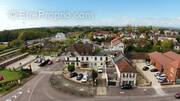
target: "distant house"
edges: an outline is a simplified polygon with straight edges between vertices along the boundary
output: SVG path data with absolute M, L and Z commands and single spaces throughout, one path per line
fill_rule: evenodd
M 176 42 L 174 42 L 174 46 L 173 44 L 174 50 L 179 51 L 180 51 L 180 43 Z
M 111 32 L 105 31 L 96 31 L 94 34 L 93 39 L 108 39 L 106 38 L 111 37 Z
M 144 39 L 146 36 L 143 32 L 139 37 L 139 38 Z
M 153 65 L 162 73 L 166 74 L 166 77 L 169 82 L 175 84 L 179 84 L 180 82 L 180 55 L 175 53 L 175 52 L 170 51 L 165 53 L 154 52 L 149 54 L 150 62 Z
M 121 51 L 121 53 L 124 53 L 124 47 L 125 49 L 124 43 L 121 42 L 119 37 L 116 38 L 111 41 L 111 45 L 110 49 L 113 51 Z
M 56 36 L 51 39 L 53 41 L 62 41 L 66 40 L 66 37 L 64 33 L 58 33 L 55 35 Z

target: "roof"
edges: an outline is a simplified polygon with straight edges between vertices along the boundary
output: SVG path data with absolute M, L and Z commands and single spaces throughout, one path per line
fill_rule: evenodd
M 94 49 L 94 48 L 93 44 L 85 43 L 77 43 L 73 45 L 68 48 L 67 51 L 74 52 L 76 52 L 81 55 L 93 55 Z
M 129 62 L 125 59 L 122 59 L 118 61 L 117 60 L 116 65 L 117 65 L 120 72 L 124 72 L 131 73 L 132 72 L 133 73 L 137 72 L 136 71 Z
M 154 59 L 160 63 L 160 64 L 168 67 L 168 65 L 170 65 L 174 67 L 175 68 L 180 68 L 180 55 L 175 53 L 176 52 L 169 51 L 165 53 L 154 52 L 149 54 L 149 57 Z
M 164 55 L 174 60 L 180 60 L 180 55 L 176 54 L 175 52 L 169 51 L 165 53 L 164 54 Z
M 113 46 L 118 44 L 122 41 L 120 41 L 120 37 L 116 37 L 118 38 L 113 38 L 115 39 L 111 40 L 111 45 Z
M 93 34 L 97 35 L 101 35 L 108 34 L 112 34 L 108 31 L 97 31 Z
M 152 58 L 156 60 L 161 64 L 164 65 L 168 65 L 166 64 L 170 63 L 174 61 L 171 59 L 159 52 L 154 52 L 149 54 L 150 58 Z

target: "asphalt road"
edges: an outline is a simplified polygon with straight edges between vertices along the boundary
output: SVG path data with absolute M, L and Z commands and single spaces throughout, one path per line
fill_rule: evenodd
M 37 76 L 36 76 L 21 87 L 4 96 L 3 95 L 0 99 L 0 101 L 180 101 L 175 99 L 172 94 L 169 94 L 165 96 L 156 96 L 152 95 L 142 96 L 96 96 L 92 98 L 84 98 L 71 95 L 58 91 L 51 87 L 49 83 L 49 79 L 52 73 L 56 71 L 57 70 L 62 70 L 63 66 L 63 64 L 59 62 L 60 63 L 56 63 L 48 67 L 42 67 L 39 71 Z

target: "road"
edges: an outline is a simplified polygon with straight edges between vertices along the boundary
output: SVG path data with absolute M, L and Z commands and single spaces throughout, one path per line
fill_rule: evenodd
M 58 91 L 51 87 L 49 83 L 49 79 L 52 73 L 53 73 L 57 70 L 59 70 L 61 71 L 63 67 L 63 65 L 60 61 L 59 63 L 56 63 L 48 67 L 42 67 L 42 68 L 38 70 L 38 75 L 36 75 L 36 76 L 21 87 L 4 96 L 3 95 L 0 99 L 0 101 L 178 101 L 170 94 L 163 96 L 156 96 L 152 95 L 142 96 L 96 96 L 92 98 L 87 98 L 79 97 L 71 95 Z

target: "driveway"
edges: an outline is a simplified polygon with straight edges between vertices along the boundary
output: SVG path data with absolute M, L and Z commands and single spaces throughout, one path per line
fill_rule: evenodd
M 152 82 L 151 86 L 152 86 L 158 95 L 163 96 L 167 94 L 162 90 L 162 89 L 160 84 L 156 78 L 155 77 L 153 72 L 150 72 L 150 70 L 144 71 L 142 69 L 145 65 L 146 67 L 146 63 L 142 61 L 143 62 L 135 62 L 136 66 L 138 69 L 138 71 L 139 69 L 141 73 L 142 72 L 150 82 Z M 150 69 L 155 68 L 152 64 L 150 67 Z

